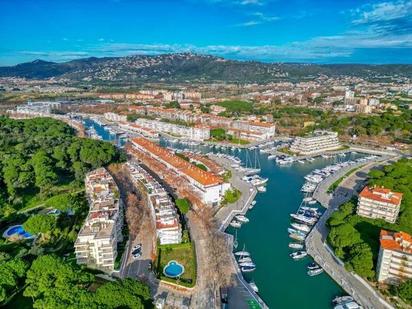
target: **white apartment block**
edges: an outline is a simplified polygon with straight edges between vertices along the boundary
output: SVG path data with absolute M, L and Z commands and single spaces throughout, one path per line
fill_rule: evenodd
M 152 218 L 156 225 L 156 231 L 160 244 L 174 244 L 181 243 L 182 239 L 182 231 L 181 226 L 176 208 L 165 189 L 146 171 L 137 164 L 128 161 L 127 166 L 134 182 L 140 182 L 146 189 L 148 199 L 152 214 Z
M 382 219 L 390 223 L 395 223 L 398 216 L 402 199 L 403 193 L 393 192 L 388 189 L 381 187 L 370 187 L 366 186 L 359 194 L 357 209 L 357 215 L 365 217 L 375 219 Z
M 180 137 L 186 138 L 192 140 L 198 141 L 202 141 L 210 139 L 210 128 L 203 126 L 187 126 L 174 124 L 155 120 L 144 119 L 142 118 L 135 121 L 135 123 L 139 126 L 150 129 L 154 131 L 162 132 Z
M 87 174 L 85 180 L 86 194 L 89 204 L 89 213 L 79 233 L 76 241 L 74 245 L 75 249 L 76 259 L 78 264 L 86 264 L 88 267 L 100 269 L 109 273 L 113 271 L 117 254 L 117 243 L 122 241 L 123 211 L 122 201 L 119 197 L 119 192 L 114 180 L 105 168 L 100 168 Z
M 108 112 L 106 113 L 104 113 L 105 120 L 106 119 L 110 121 L 119 122 L 126 122 L 127 120 L 127 116 L 125 115 L 120 115 L 116 113 Z
M 403 281 L 412 279 L 412 236 L 404 232 L 390 232 L 385 230 L 381 230 L 380 237 L 380 248 L 377 266 L 377 276 L 378 282 L 389 284 L 398 284 Z
M 29 102 L 25 105 L 20 105 L 16 107 L 16 113 L 35 115 L 47 115 L 51 113 L 52 109 L 59 108 L 60 108 L 61 104 L 60 102 L 38 101 L 40 102 Z
M 321 153 L 327 151 L 332 151 L 341 148 L 341 145 L 338 139 L 338 133 L 329 131 L 317 130 L 311 136 L 305 137 L 296 137 L 290 148 L 290 151 L 297 153 L 301 155 L 312 155 Z

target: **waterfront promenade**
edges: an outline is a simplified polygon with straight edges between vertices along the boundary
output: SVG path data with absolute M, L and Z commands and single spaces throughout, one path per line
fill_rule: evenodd
M 215 216 L 219 224 L 219 229 L 223 234 L 229 224 L 236 215 L 240 214 L 244 215 L 248 210 L 257 193 L 256 187 L 242 180 L 243 174 L 237 171 L 231 167 L 232 162 L 228 159 L 216 156 L 212 156 L 213 160 L 227 169 L 231 171 L 232 175 L 231 182 L 232 186 L 236 188 L 242 192 L 240 199 L 234 203 L 223 207 L 219 209 Z M 231 263 L 235 272 L 235 284 L 229 288 L 229 308 L 250 308 L 248 304 L 248 300 L 253 300 L 261 306 L 261 308 L 268 308 L 264 301 L 255 293 L 243 277 L 242 273 L 239 268 L 233 253 L 233 236 L 229 234 L 225 234 L 229 241 L 228 244 L 228 248 L 231 258 Z
M 397 160 L 397 157 L 390 156 L 386 155 L 378 158 L 364 165 L 366 163 L 361 163 L 357 165 L 359 169 L 343 180 L 333 194 L 328 194 L 327 191 L 330 185 L 343 176 L 349 171 L 355 167 L 353 166 L 341 170 L 318 185 L 313 197 L 327 209 L 306 239 L 306 243 L 307 251 L 314 259 L 347 293 L 351 295 L 361 304 L 366 308 L 375 309 L 393 308 L 390 304 L 385 301 L 380 294 L 376 291 L 364 280 L 355 274 L 347 271 L 344 267 L 343 262 L 338 259 L 326 243 L 326 239 L 329 231 L 326 225 L 327 220 L 330 216 L 340 205 L 349 200 L 359 192 L 366 182 L 368 172 L 375 167 L 384 164 L 390 160 Z

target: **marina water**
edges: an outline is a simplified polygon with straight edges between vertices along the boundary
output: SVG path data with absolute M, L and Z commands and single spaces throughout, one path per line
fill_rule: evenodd
M 261 167 L 261 176 L 269 179 L 266 192 L 257 194 L 255 207 L 246 214 L 250 222 L 244 225 L 237 231 L 238 251 L 244 247 L 250 252 L 257 269 L 252 273 L 247 273 L 243 276 L 249 281 L 254 281 L 259 289 L 259 293 L 270 308 L 293 308 L 316 309 L 331 308 L 331 301 L 334 296 L 344 294 L 342 290 L 326 273 L 313 277 L 307 275 L 307 265 L 313 260 L 309 257 L 298 261 L 293 260 L 288 256 L 293 250 L 288 248 L 288 242 L 295 242 L 288 237 L 287 229 L 290 225 L 290 213 L 296 212 L 304 195 L 299 191 L 305 181 L 304 176 L 315 169 L 324 167 L 338 161 L 344 161 L 361 157 L 357 154 L 348 154 L 344 157 L 338 157 L 326 159 L 319 157 L 312 162 L 307 162 L 303 164 L 295 163 L 289 166 L 277 166 L 273 160 L 267 160 L 268 155 L 246 150 L 216 150 L 207 146 L 189 146 L 179 143 L 171 144 L 162 139 L 160 145 L 183 149 L 188 148 L 189 150 L 207 152 L 222 152 L 238 156 L 245 164 L 248 152 L 253 162 L 253 152 L 258 156 Z M 93 125 L 98 133 L 106 140 L 111 140 L 112 136 L 102 133 L 108 133 L 95 123 L 87 122 L 86 126 Z M 230 227 L 227 231 L 234 235 L 234 229 Z

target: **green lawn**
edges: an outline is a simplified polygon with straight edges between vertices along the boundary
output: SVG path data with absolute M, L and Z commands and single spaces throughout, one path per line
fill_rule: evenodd
M 160 279 L 185 286 L 190 287 L 194 286 L 196 281 L 196 257 L 194 247 L 192 243 L 188 242 L 189 243 L 185 243 L 173 245 L 158 245 L 158 256 L 156 264 L 156 268 L 158 275 Z M 184 274 L 178 279 L 169 278 L 163 275 L 163 270 L 167 263 L 172 260 L 175 260 L 184 266 L 185 270 Z

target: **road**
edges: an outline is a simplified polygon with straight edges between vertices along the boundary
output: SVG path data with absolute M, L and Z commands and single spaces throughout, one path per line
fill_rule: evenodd
M 375 309 L 394 308 L 389 304 L 367 283 L 357 275 L 349 272 L 344 268 L 343 264 L 333 253 L 326 243 L 326 239 L 329 231 L 326 225 L 327 220 L 330 216 L 340 205 L 349 200 L 358 193 L 365 184 L 368 171 L 372 168 L 386 163 L 390 159 L 395 160 L 386 156 L 373 161 L 365 165 L 345 179 L 341 183 L 333 195 L 327 194 L 326 191 L 333 182 L 346 174 L 353 166 L 347 169 L 342 170 L 327 179 L 319 185 L 313 196 L 317 200 L 327 209 L 306 239 L 306 243 L 307 251 L 342 288 L 366 308 Z

